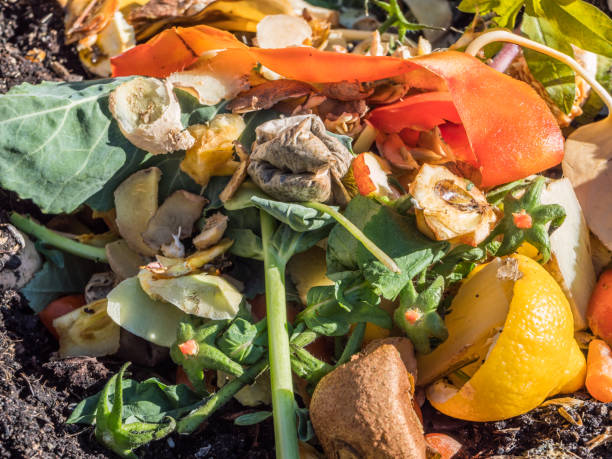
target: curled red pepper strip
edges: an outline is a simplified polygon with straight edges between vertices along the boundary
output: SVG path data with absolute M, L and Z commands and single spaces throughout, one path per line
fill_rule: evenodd
M 455 123 L 461 123 L 460 119 L 449 92 L 427 92 L 414 95 L 396 103 L 378 108 L 372 111 L 368 119 L 374 127 L 387 133 L 398 133 L 406 128 L 421 131 L 429 130 L 448 121 Z
M 472 149 L 466 132 L 462 124 L 445 123 L 438 126 L 444 142 L 448 144 L 452 150 L 455 156 L 458 160 L 466 162 L 474 167 L 478 167 L 479 163 Z
M 414 58 L 412 62 L 422 66 L 444 79 L 462 123 L 479 166 L 482 178 L 479 186 L 490 187 L 520 179 L 555 166 L 563 160 L 564 140 L 557 122 L 543 99 L 527 84 L 495 70 L 469 55 L 453 51 L 447 51 Z
M 407 60 L 390 57 L 377 57 L 325 52 L 306 47 L 275 49 L 249 48 L 230 34 L 211 27 L 201 25 L 196 27 L 168 29 L 144 44 L 138 46 L 112 59 L 113 76 L 136 74 L 159 77 L 182 70 L 195 62 L 200 55 L 208 51 L 234 48 L 236 63 L 242 58 L 256 60 L 271 70 L 286 77 L 308 82 L 371 81 L 403 75 L 409 85 L 423 89 L 435 89 L 434 95 L 418 94 L 424 98 L 431 98 L 427 103 L 411 98 L 373 111 L 371 117 L 384 119 L 378 127 L 391 132 L 398 132 L 407 127 L 424 129 L 449 122 L 462 125 L 471 148 L 471 155 L 461 132 L 447 133 L 449 145 L 453 143 L 458 150 L 455 154 L 478 169 L 481 175 L 480 186 L 490 187 L 522 178 L 559 164 L 563 157 L 563 137 L 555 119 L 546 104 L 530 86 L 495 70 L 469 55 L 454 51 L 439 52 Z M 392 113 L 393 117 L 376 113 Z

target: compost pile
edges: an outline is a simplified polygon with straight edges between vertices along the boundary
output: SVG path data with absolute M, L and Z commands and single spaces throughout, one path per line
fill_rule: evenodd
M 201 148 L 206 154 L 203 130 L 211 129 L 222 138 L 230 129 L 244 130 L 244 121 L 237 114 L 262 111 L 264 120 L 246 116 L 247 126 L 254 118 L 259 126 L 248 142 L 230 143 L 226 166 L 232 169 L 223 170 L 224 163 L 210 166 L 214 173 L 203 175 L 198 163 L 204 156 L 193 159 L 188 156 L 180 162 L 182 171 L 203 187 L 215 188 L 222 198 L 204 193 L 205 198 L 180 190 L 163 197 L 167 203 L 174 197 L 184 206 L 195 206 L 198 217 L 206 205 L 213 209 L 229 209 L 230 226 L 225 239 L 220 239 L 228 223 L 222 220 L 228 218 L 218 212 L 197 228 L 203 233 L 186 243 L 181 233 L 186 227 L 178 225 L 178 234 L 170 232 L 161 225 L 152 228 L 150 223 L 146 233 L 137 233 L 143 243 L 141 235 L 144 235 L 144 250 L 153 250 L 149 257 L 157 253 L 158 262 L 152 262 L 138 273 L 124 276 L 120 286 L 132 279 L 139 285 L 149 285 L 154 294 L 148 296 L 172 303 L 173 293 L 163 288 L 160 281 L 183 279 L 202 270 L 212 278 L 225 279 L 219 273 L 235 276 L 239 281 L 227 285 L 214 284 L 225 297 L 231 315 L 204 316 L 201 310 L 208 306 L 194 300 L 189 306 L 175 306 L 188 309 L 185 312 L 214 320 L 211 323 L 194 317 L 182 319 L 177 340 L 170 347 L 173 362 L 168 358 L 168 351 L 145 341 L 135 329 L 129 330 L 142 338 L 127 333 L 121 335 L 121 350 L 102 357 L 58 356 L 58 342 L 32 310 L 24 296 L 17 290 L 4 290 L 0 295 L 0 457 L 82 457 L 83 458 L 111 457 L 113 455 L 96 440 L 92 423 L 91 407 L 82 401 L 101 392 L 106 397 L 106 391 L 118 380 L 119 387 L 125 370 L 124 362 L 132 361 L 129 378 L 141 382 L 149 377 L 170 385 L 178 383 L 175 363 L 180 363 L 191 388 L 200 394 L 219 389 L 210 386 L 210 381 L 222 380 L 221 372 L 211 378 L 211 368 L 240 376 L 244 370 L 237 362 L 251 369 L 260 365 L 263 371 L 269 364 L 266 357 L 260 357 L 273 345 L 261 340 L 262 330 L 257 327 L 266 315 L 260 314 L 265 305 L 256 305 L 258 296 L 244 291 L 245 296 L 254 308 L 244 314 L 242 298 L 232 302 L 231 294 L 237 283 L 242 291 L 245 290 L 244 279 L 250 279 L 252 266 L 244 260 L 254 258 L 258 263 L 269 255 L 262 254 L 267 244 L 277 244 L 280 259 L 284 250 L 289 254 L 285 263 L 300 250 L 324 252 L 315 243 L 325 238 L 325 244 L 320 243 L 327 251 L 328 275 L 330 272 L 330 243 L 349 249 L 356 254 L 350 258 L 337 253 L 334 267 L 339 272 L 348 267 L 340 262 L 353 263 L 352 273 L 336 279 L 336 293 L 330 294 L 343 307 L 342 301 L 350 301 L 351 289 L 362 288 L 353 277 L 362 270 L 368 281 L 375 277 L 386 298 L 401 296 L 401 316 L 396 313 L 392 323 L 386 312 L 382 316 L 370 310 L 360 319 L 343 320 L 340 314 L 334 312 L 333 319 L 317 318 L 318 311 L 308 316 L 313 300 L 303 292 L 297 275 L 287 286 L 289 316 L 299 301 L 309 306 L 297 314 L 295 330 L 291 328 L 293 370 L 301 378 L 295 393 L 308 405 L 312 390 L 321 381 L 313 398 L 320 406 L 329 400 L 324 392 L 329 390 L 333 398 L 338 389 L 331 389 L 335 383 L 341 387 L 340 368 L 352 377 L 365 377 L 367 364 L 364 362 L 386 353 L 388 360 L 397 360 L 402 370 L 398 385 L 404 389 L 407 405 L 424 401 L 426 389 L 420 388 L 414 394 L 415 350 L 422 355 L 444 354 L 444 345 L 440 345 L 449 334 L 441 318 L 449 317 L 452 324 L 453 309 L 449 306 L 452 299 L 455 307 L 463 305 L 452 297 L 457 294 L 458 285 L 449 285 L 466 277 L 476 264 L 487 259 L 487 250 L 493 255 L 506 256 L 518 250 L 518 257 L 506 260 L 521 260 L 503 264 L 498 258 L 488 258 L 490 271 L 496 262 L 496 277 L 504 282 L 518 282 L 536 257 L 540 262 L 552 257 L 548 236 L 539 238 L 528 231 L 521 233 L 522 239 L 511 247 L 510 236 L 516 228 L 532 229 L 531 216 L 526 224 L 515 215 L 525 215 L 525 210 L 547 214 L 536 221 L 534 216 L 533 226 L 550 224 L 553 229 L 562 224 L 565 213 L 555 201 L 539 202 L 541 192 L 550 185 L 550 178 L 559 178 L 560 168 L 545 171 L 539 178 L 521 178 L 559 163 L 558 161 L 532 171 L 518 170 L 512 179 L 519 178 L 506 190 L 503 184 L 509 182 L 495 175 L 503 172 L 485 169 L 481 177 L 466 163 L 450 171 L 439 165 L 445 163 L 438 156 L 430 166 L 430 157 L 424 159 L 417 156 L 424 141 L 439 155 L 449 153 L 440 146 L 440 139 L 419 139 L 414 158 L 400 149 L 393 149 L 391 139 L 400 139 L 397 133 L 385 132 L 387 139 L 371 136 L 370 145 L 376 145 L 383 161 L 374 158 L 376 155 L 359 151 L 354 160 L 350 141 L 358 138 L 362 128 L 365 131 L 370 128 L 359 121 L 368 109 L 364 101 L 375 93 L 374 87 L 356 85 L 348 88 L 341 85 L 327 87 L 325 95 L 339 103 L 342 109 L 333 107 L 328 110 L 324 104 L 314 102 L 313 88 L 297 79 L 278 85 L 278 92 L 258 91 L 272 81 L 248 89 L 249 84 L 243 81 L 232 81 L 236 86 L 227 106 L 234 114 L 217 114 L 217 107 L 212 115 L 201 108 L 211 108 L 220 101 L 204 104 L 196 83 L 190 92 L 178 90 L 180 108 L 191 107 L 190 119 L 203 119 L 201 123 L 181 132 L 169 132 L 165 143 L 150 133 L 130 134 L 127 124 L 121 125 L 121 132 L 135 146 L 153 153 L 156 147 L 160 153 Z M 454 457 L 580 457 L 590 459 L 612 457 L 612 403 L 599 403 L 582 390 L 569 395 L 559 395 L 526 413 L 500 422 L 466 422 L 439 413 L 427 399 L 422 405 L 425 433 L 449 434 L 461 443 Z M 77 82 L 98 77 L 90 72 L 99 71 L 94 58 L 87 71 L 79 58 L 75 45 L 65 45 L 64 11 L 54 0 L 0 0 L 0 94 L 22 83 L 38 84 L 43 81 Z M 249 403 L 239 403 L 233 398 L 218 409 L 201 424 L 195 423 L 182 432 L 192 432 L 190 436 L 179 435 L 172 419 L 170 433 L 159 440 L 143 442 L 137 453 L 141 457 L 270 458 L 275 456 L 274 428 L 271 413 Z M 391 258 L 360 232 L 362 239 L 353 247 L 342 238 L 352 237 L 339 228 L 347 224 L 335 209 L 348 207 L 348 220 L 358 221 L 358 213 L 365 213 L 375 219 L 385 215 L 395 222 L 400 218 L 411 219 L 415 214 L 419 232 L 415 229 L 411 236 L 435 254 L 424 264 L 434 266 L 435 279 L 425 279 L 425 271 L 414 272 L 416 288 L 409 279 L 396 293 L 385 292 L 397 288 L 380 272 L 386 269 L 396 274 L 402 273 L 392 255 Z M 76 218 L 70 220 L 42 212 L 32 201 L 19 198 L 15 192 L 0 188 L 0 224 L 10 221 L 11 215 L 30 215 L 39 223 L 66 233 L 77 224 L 102 235 L 112 224 L 89 209 L 80 209 Z M 460 225 L 466 213 L 478 215 L 478 225 L 457 233 L 421 210 L 429 207 L 427 192 L 428 180 L 438 180 L 435 191 L 459 210 L 453 224 Z M 238 321 L 261 339 L 249 341 L 249 348 L 238 356 L 220 345 L 221 337 L 212 343 L 203 338 L 206 328 L 220 320 L 235 320 L 222 335 L 223 338 Z M 150 184 L 149 177 L 159 172 L 155 166 L 122 178 L 113 196 L 119 213 L 116 230 L 127 240 L 130 228 L 121 228 L 121 189 L 123 187 L 133 194 L 138 187 Z M 385 338 L 389 333 L 380 330 L 393 328 L 393 334 L 405 333 L 409 338 L 387 338 L 405 340 L 410 348 L 408 359 L 397 344 L 398 351 L 389 357 L 392 346 L 384 344 L 378 349 L 365 345 L 362 353 L 349 359 L 352 354 L 358 354 L 362 342 L 372 342 L 368 335 L 373 332 L 364 323 L 376 324 L 377 338 Z M 204 372 L 188 360 L 210 345 L 216 353 L 216 346 L 235 360 L 221 356 Z M 431 376 L 431 381 L 448 377 L 451 383 L 469 379 L 479 367 L 470 368 L 474 360 Z M 299 438 L 327 449 L 338 446 L 317 429 L 318 440 L 314 439 L 311 422 L 300 418 Z M 564 95 L 547 95 L 546 101 L 562 126 L 568 129 L 573 118 L 567 117 L 554 104 L 562 105 Z M 384 112 L 384 106 L 373 111 L 368 120 L 383 132 L 396 115 Z M 416 412 L 411 410 L 404 421 L 414 430 L 417 444 L 406 447 L 423 450 L 422 433 Z M 135 78 L 119 86 L 125 90 L 129 100 L 129 90 L 148 91 L 152 80 Z M 11 253 L 12 247 L 19 242 L 6 230 L 0 233 L 0 255 Z M 419 306 L 431 320 L 421 330 L 410 327 L 421 317 L 410 315 L 414 310 L 409 308 Z M 462 29 L 470 24 L 470 17 L 454 9 L 452 27 Z M 491 180 L 487 187 L 501 185 L 499 196 L 486 195 L 473 185 Z M 123 97 L 110 95 L 109 109 L 118 121 Z M 248 221 L 256 209 L 261 212 L 261 237 Z M 452 239 L 464 243 L 455 259 L 444 241 Z M 212 244 L 201 240 L 211 236 L 204 234 L 207 228 L 224 227 Z M 388 12 L 380 2 L 370 8 L 375 18 L 384 19 Z M 139 43 L 158 32 L 143 26 L 137 29 Z M 121 75 L 122 68 L 131 67 L 128 59 L 114 62 L 114 75 Z M 334 367 L 322 357 L 335 352 L 336 363 L 349 362 L 333 371 Z M 520 251 L 520 243 L 531 243 L 536 249 L 536 256 Z M 36 246 L 48 259 L 55 257 L 53 248 L 44 245 Z M 163 219 L 163 205 L 157 208 L 157 183 L 155 185 L 155 218 Z M 313 284 L 312 289 L 325 297 L 329 284 Z M 271 216 L 279 220 L 270 226 L 273 235 L 265 236 L 265 219 L 273 221 Z M 371 291 L 358 292 L 360 305 L 373 296 Z M 248 231 L 259 240 L 259 246 L 251 240 L 248 245 L 242 238 Z M 11 263 L 19 263 L 10 257 L 0 258 L 1 266 L 11 268 Z M 411 171 L 394 179 L 387 179 L 392 167 L 396 174 L 398 170 Z M 105 272 L 103 264 L 88 264 L 90 272 Z M 93 309 L 84 312 L 95 315 L 95 305 L 103 301 L 105 311 L 107 299 L 87 303 Z M 286 161 L 287 151 L 300 153 L 299 160 Z M 574 342 L 571 337 L 571 345 L 578 349 L 578 343 L 585 350 L 591 335 L 585 337 L 585 343 Z M 611 13 L 603 1 L 590 1 L 608 14 Z M 316 241 L 303 241 L 304 234 L 321 234 Z M 257 53 L 255 46 L 246 51 L 237 44 L 234 52 Z M 206 250 L 219 250 L 204 262 L 197 259 L 204 257 Z M 392 24 L 401 35 L 404 17 Z M 220 185 L 215 180 L 215 175 L 232 176 Z M 314 427 L 326 425 L 326 420 L 317 421 L 311 411 Z M 167 417 L 154 422 L 160 433 Z M 233 240 L 227 240 L 228 235 L 241 242 L 228 252 Z M 317 264 L 306 256 L 299 261 L 303 264 Z M 474 277 L 486 279 L 487 274 L 474 270 Z M 185 261 L 181 266 L 169 263 L 172 258 Z M 393 215 L 384 207 L 394 200 Z M 447 266 L 435 264 L 449 255 Z M 306 347 L 318 336 L 318 347 Z M 378 272 L 368 271 L 370 264 L 376 264 Z M 172 274 L 173 269 L 185 269 L 186 273 Z M 585 117 L 601 117 L 598 113 L 585 113 Z M 400 194 L 413 195 L 403 203 Z M 297 142 L 308 138 L 307 148 Z M 287 248 L 283 243 L 293 240 L 294 246 Z M 476 254 L 470 250 L 484 247 L 484 251 Z M 297 408 L 297 413 L 309 413 L 305 408 Z M 319 117 L 307 111 L 312 108 L 318 111 Z M 197 227 L 196 218 L 186 226 Z M 251 313 L 259 322 L 249 323 Z M 307 15 L 313 31 L 316 23 Z M 517 207 L 510 218 L 510 209 L 513 204 Z M 262 286 L 252 287 L 261 295 Z M 66 419 L 82 417 L 69 424 Z M 180 303 L 188 303 L 190 298 L 181 298 Z M 274 119 L 281 112 L 288 117 Z M 292 202 L 308 202 L 311 207 Z M 124 347 L 124 339 L 130 339 L 129 345 Z M 297 268 L 289 263 L 289 272 Z M 432 297 L 437 299 L 431 311 Z M 339 223 L 330 233 L 331 224 Z M 140 181 L 136 187 L 129 180 Z M 355 237 L 355 227 L 348 230 Z M 185 257 L 186 251 L 194 254 L 191 257 Z M 153 88 L 159 93 L 163 85 Z M 357 398 L 363 394 L 359 391 L 353 395 Z M 195 396 L 182 393 L 181 398 Z M 390 235 L 396 228 L 390 224 Z M 271 242 L 260 242 L 270 236 Z M 499 339 L 501 328 L 493 339 Z M 131 454 L 131 448 L 124 450 L 125 454 Z M 376 37 L 369 44 L 375 47 Z M 399 142 L 408 142 L 406 135 Z M 505 208 L 506 215 L 496 207 Z M 404 364 L 411 375 L 406 376 Z M 433 354 L 429 354 L 436 346 L 440 345 Z M 253 180 L 243 184 L 246 177 Z M 557 255 L 552 248 L 553 261 Z M 419 42 L 419 50 L 426 45 Z M 259 371 L 251 379 L 261 376 Z M 306 249 L 295 249 L 302 244 Z M 471 180 L 459 178 L 461 174 Z M 349 337 L 342 342 L 343 334 Z M 352 175 L 350 183 L 345 178 Z M 253 72 L 261 70 L 261 64 Z

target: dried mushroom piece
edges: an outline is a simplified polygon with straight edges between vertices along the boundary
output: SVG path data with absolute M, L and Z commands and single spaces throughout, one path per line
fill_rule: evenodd
M 225 106 L 226 108 L 234 113 L 244 113 L 271 108 L 279 102 L 288 99 L 306 96 L 313 92 L 313 88 L 307 83 L 295 80 L 279 79 L 281 80 L 268 81 L 254 87 L 240 94 Z
M 339 367 L 321 379 L 314 392 L 310 406 L 310 415 L 314 429 L 325 451 L 327 457 L 352 459 L 413 458 L 426 458 L 426 447 L 422 426 L 413 408 L 413 385 L 399 353 L 393 345 L 384 344 L 366 355 L 362 355 Z
M 153 154 L 161 154 L 190 148 L 194 144 L 194 139 L 188 131 L 183 129 L 181 121 L 181 111 L 180 106 L 170 84 L 154 78 L 137 77 L 118 86 L 109 96 L 109 109 L 118 123 L 121 131 L 128 140 L 136 146 Z
M 448 240 L 457 239 L 464 243 L 475 245 L 481 242 L 488 236 L 497 220 L 497 215 L 480 190 L 467 180 L 454 174 L 442 166 L 424 164 L 410 186 L 409 191 L 416 201 L 417 205 L 416 214 L 418 228 L 429 237 L 436 240 Z
M 196 248 L 200 250 L 206 249 L 220 241 L 227 227 L 228 221 L 228 217 L 217 211 L 216 213 L 207 218 L 205 225 L 200 234 L 193 239 L 193 243 Z
M 173 243 L 175 234 L 179 240 L 191 236 L 193 230 L 193 226 L 197 219 L 201 217 L 203 208 L 207 201 L 204 197 L 182 190 L 177 190 L 164 201 L 155 214 L 149 221 L 146 230 L 142 235 L 145 242 L 153 249 L 157 251 L 163 246 Z
M 323 122 L 315 115 L 301 115 L 268 121 L 256 128 L 256 141 L 253 148 L 248 169 L 248 173 L 254 182 L 265 192 L 277 199 L 288 201 L 311 201 L 328 202 L 333 201 L 343 204 L 345 199 L 341 179 L 347 173 L 353 157 L 348 149 L 337 139 L 326 132 Z

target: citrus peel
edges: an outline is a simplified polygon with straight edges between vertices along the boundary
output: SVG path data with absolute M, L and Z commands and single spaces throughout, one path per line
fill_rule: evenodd
M 513 255 L 508 257 L 516 261 L 521 277 L 514 281 L 507 316 L 500 332 L 491 340 L 493 344 L 486 347 L 486 353 L 480 355 L 483 364 L 477 363 L 471 368 L 476 370 L 460 388 L 444 380 L 438 380 L 427 389 L 427 396 L 432 405 L 441 412 L 450 416 L 471 421 L 495 421 L 519 415 L 534 409 L 548 397 L 559 393 L 575 391 L 584 384 L 586 362 L 573 336 L 573 320 L 570 306 L 559 286 L 540 264 L 522 255 Z M 454 336 L 453 315 L 461 314 L 466 303 L 454 301 L 447 319 L 450 339 Z M 482 282 L 486 267 L 467 281 L 462 288 Z M 419 375 L 424 363 L 419 359 Z

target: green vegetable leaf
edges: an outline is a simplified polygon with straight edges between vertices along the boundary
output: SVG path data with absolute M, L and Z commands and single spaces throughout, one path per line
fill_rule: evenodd
M 107 107 L 108 94 L 117 86 L 127 80 L 123 78 L 67 83 L 46 82 L 36 85 L 23 84 L 12 89 L 0 99 L 0 185 L 16 192 L 23 198 L 30 198 L 46 213 L 71 212 L 97 192 L 128 162 L 132 165 L 143 161 L 144 153 L 130 143 L 120 132 Z
M 310 289 L 307 295 L 307 308 L 298 315 L 296 322 L 303 321 L 310 330 L 328 336 L 341 336 L 346 334 L 350 329 L 351 324 L 361 322 L 370 322 L 384 328 L 391 328 L 392 322 L 388 313 L 376 305 L 379 301 L 379 297 L 370 284 L 357 276 L 353 276 L 337 283 L 338 285 L 314 287 Z
M 309 231 L 318 229 L 335 222 L 331 216 L 318 210 L 295 203 L 291 203 L 262 198 L 253 194 L 250 200 L 257 208 L 265 211 L 277 220 L 288 225 L 293 230 L 299 232 Z
M 298 421 L 298 438 L 303 442 L 308 442 L 314 438 L 314 430 L 311 423 L 309 415 L 309 410 L 306 408 L 299 408 L 296 403 L 296 414 Z
M 187 127 L 194 124 L 203 124 L 212 120 L 217 114 L 225 112 L 225 106 L 228 101 L 223 101 L 216 105 L 210 106 L 201 104 L 198 99 L 187 92 L 183 90 L 175 88 L 174 90 L 181 109 L 181 121 L 184 127 Z
M 270 246 L 274 251 L 273 255 L 281 266 L 285 266 L 291 257 L 296 254 L 307 250 L 326 237 L 329 233 L 331 226 L 322 227 L 311 231 L 299 232 L 294 231 L 287 225 L 281 224 L 276 229 L 270 242 Z
M 336 225 L 330 233 L 328 243 L 326 255 L 327 273 L 327 277 L 333 280 L 337 280 L 346 276 L 359 269 L 357 258 L 357 251 L 361 243 L 355 238 L 351 236 L 349 232 L 340 225 Z M 351 200 L 343 215 L 359 228 L 363 230 L 367 221 L 379 210 L 380 206 L 375 201 L 359 195 Z
M 255 129 L 260 125 L 270 120 L 279 118 L 281 114 L 274 110 L 262 110 L 248 113 L 243 117 L 246 125 L 244 130 L 238 140 L 243 146 L 248 153 L 250 153 L 252 145 L 256 138 Z
M 402 272 L 396 273 L 389 270 L 346 230 L 338 224 L 330 232 L 326 257 L 328 270 L 327 274 L 330 279 L 335 280 L 344 278 L 359 269 L 368 281 L 382 293 L 385 298 L 394 299 L 410 279 L 441 258 L 448 251 L 449 243 L 432 241 L 419 232 L 412 217 L 403 216 L 391 209 L 363 196 L 356 196 L 348 205 L 344 215 L 363 231 L 368 238 L 394 260 Z
M 255 259 L 236 257 L 233 264 L 232 269 L 226 273 L 232 277 L 240 281 L 244 284 L 245 288 L 242 293 L 247 300 L 251 300 L 257 295 L 265 293 L 265 284 L 263 270 L 263 263 Z
M 569 1 L 549 0 L 539 0 L 539 5 L 547 19 L 554 23 L 558 29 L 564 33 L 566 40 L 585 50 L 612 58 L 612 19 L 596 7 L 582 0 Z
M 266 327 L 265 319 L 257 324 L 253 324 L 246 320 L 241 318 L 236 318 L 217 341 L 218 348 L 232 359 L 244 365 L 251 365 L 257 362 L 264 354 L 267 341 L 265 333 Z
M 162 172 L 162 176 L 159 182 L 159 199 L 162 203 L 169 195 L 178 190 L 185 190 L 197 194 L 203 194 L 202 186 L 198 184 L 187 174 L 180 169 L 180 162 L 184 159 L 185 153 L 181 151 L 162 155 L 155 155 L 145 162 L 142 169 L 154 166 L 159 168 Z
M 58 251 L 54 251 L 55 257 L 60 253 L 62 256 L 61 267 L 49 260 L 44 263 L 42 269 L 36 273 L 32 279 L 21 289 L 21 292 L 28 301 L 29 306 L 36 312 L 40 312 L 52 301 L 64 295 L 83 292 L 84 288 L 91 277 L 94 273 L 100 271 L 100 266 L 91 261 Z
M 129 363 L 125 363 L 117 375 L 113 376 L 106 385 L 100 395 L 96 409 L 96 419 L 95 436 L 100 443 L 122 457 L 137 459 L 133 450 L 149 442 L 163 438 L 175 429 L 176 423 L 173 417 L 166 417 L 159 423 L 136 422 L 124 423 L 122 418 L 123 410 L 123 375 Z M 115 388 L 113 403 L 108 400 L 111 386 Z
M 222 208 L 224 206 L 220 199 L 219 200 L 219 195 L 224 189 L 231 178 L 231 176 L 215 176 L 211 178 L 204 191 L 204 196 L 209 202 L 205 208 L 205 212 L 207 212 L 218 209 Z
M 226 232 L 226 236 L 235 241 L 229 251 L 233 254 L 245 258 L 250 258 L 263 261 L 263 243 L 260 236 L 258 236 L 252 229 L 229 228 Z
M 460 11 L 472 13 L 477 13 L 482 16 L 491 13 L 494 15 L 493 20 L 498 27 L 513 29 L 516 19 L 518 13 L 523 6 L 525 0 L 463 0 L 457 7 Z
M 234 420 L 234 424 L 240 426 L 247 426 L 254 425 L 260 423 L 264 421 L 272 416 L 272 411 L 256 411 L 258 412 L 249 413 L 242 415 L 238 417 Z
M 330 131 L 326 131 L 328 135 L 334 137 L 340 141 L 351 153 L 352 154 L 356 156 L 352 148 L 353 140 L 352 138 L 346 135 L 345 135 L 334 133 Z
M 169 416 L 176 419 L 195 408 L 201 403 L 201 398 L 185 385 L 167 385 L 156 378 L 151 378 L 141 382 L 130 379 L 122 379 L 123 395 L 122 422 L 145 422 L 156 423 L 161 421 L 164 417 Z M 76 406 L 66 422 L 70 424 L 95 424 L 96 408 L 100 397 L 100 392 L 83 400 Z M 113 404 L 115 388 L 113 384 L 109 389 L 109 400 Z
M 569 113 L 573 105 L 575 97 L 575 76 L 573 70 L 568 66 L 539 52 L 524 48 L 523 52 L 530 71 L 535 78 L 540 81 L 555 104 L 561 108 L 565 114 Z M 521 29 L 523 33 L 533 40 L 546 45 L 573 57 L 573 50 L 571 46 L 566 40 L 564 33 L 545 17 L 535 17 L 524 13 Z

